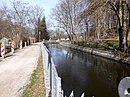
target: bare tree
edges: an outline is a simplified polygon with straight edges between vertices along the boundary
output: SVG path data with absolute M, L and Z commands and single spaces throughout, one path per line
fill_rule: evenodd
M 27 24 L 25 24 L 27 20 L 29 9 L 28 11 L 29 6 L 28 8 L 28 3 L 22 3 L 24 2 L 14 0 L 12 3 L 12 5 L 13 9 L 12 9 L 14 13 L 14 22 L 16 26 L 17 24 L 17 31 L 18 31 L 16 35 L 17 35 L 17 38 L 16 39 L 18 43 L 19 43 L 22 38 L 22 28 Z
M 37 5 L 35 6 L 31 6 L 30 9 L 31 7 L 31 11 L 29 13 L 29 20 L 28 20 L 32 27 L 35 28 L 35 34 L 37 38 L 39 33 L 38 30 L 38 19 L 40 19 L 44 17 L 44 9 L 41 7 Z
M 119 47 L 121 51 L 126 51 L 128 47 L 127 41 L 128 33 L 129 32 L 127 28 L 128 27 L 129 29 L 128 22 L 127 24 L 128 19 L 126 17 L 128 16 L 126 15 L 130 15 L 130 14 L 129 11 L 128 11 L 129 7 L 128 2 L 130 1 L 126 0 L 95 0 L 97 1 L 93 0 L 89 0 L 89 5 L 86 9 L 81 15 L 82 18 L 94 15 L 96 20 L 95 22 L 96 26 L 96 32 L 99 40 L 100 33 L 103 31 L 105 31 L 107 30 L 104 30 L 104 28 L 108 28 L 106 26 L 112 23 L 113 22 L 107 23 L 106 20 L 107 22 L 106 16 L 108 19 L 107 14 L 112 12 L 112 11 L 116 14 L 110 14 L 113 15 L 112 17 L 114 17 L 114 15 L 115 15 L 118 22 L 116 23 L 118 23 L 117 28 L 118 26 L 119 40 Z M 117 21 L 115 20 L 114 20 L 115 22 Z M 128 13 L 129 13 L 129 14 L 126 14 Z M 110 9 L 112 10 L 109 10 Z M 102 29 L 103 28 L 103 30 Z
M 30 19 L 30 15 L 29 13 L 31 12 L 30 7 L 28 3 L 25 3 L 21 1 L 13 0 L 15 1 L 10 2 L 10 6 L 7 6 L 5 2 L 4 4 L 2 1 L 2 5 L 0 10 L 2 14 L 1 15 L 3 14 L 3 16 L 1 16 L 1 21 L 3 21 L 1 25 L 1 29 L 3 29 L 3 35 L 1 36 L 6 36 L 6 37 L 11 39 L 14 40 L 17 45 L 18 46 L 21 39 L 25 39 L 26 37 L 26 39 L 31 36 L 32 36 L 30 28 L 32 29 L 34 29 L 28 26 L 31 26 L 29 20 L 32 20 Z M 3 26 L 5 27 L 2 27 Z
M 61 0 L 57 6 L 52 10 L 52 15 L 53 13 L 54 18 L 57 22 L 58 23 L 58 27 L 62 28 L 67 33 L 69 38 L 71 39 L 69 40 L 77 40 L 77 36 L 76 35 L 80 30 L 81 21 L 80 20 L 78 17 L 79 15 L 84 9 L 87 5 L 86 1 L 84 0 Z
M 100 39 L 100 36 L 105 33 L 107 29 L 106 30 L 107 26 L 106 28 L 107 24 L 106 19 L 107 15 L 107 11 L 108 9 L 106 5 L 107 4 L 107 0 L 95 0 L 97 1 L 93 0 L 88 0 L 88 7 L 86 7 L 86 8 L 79 16 L 79 18 L 83 19 L 88 18 L 88 20 L 90 16 L 93 17 L 91 21 L 93 21 L 95 25 L 95 34 L 94 35 L 96 39 Z
M 116 0 L 118 1 L 113 2 L 115 1 L 110 1 L 108 2 L 111 6 L 117 17 L 118 21 L 119 29 L 118 28 L 119 34 L 119 47 L 121 51 L 126 51 L 128 47 L 127 42 L 128 44 L 127 39 L 128 35 L 127 34 L 127 17 L 126 19 L 127 13 L 127 4 L 126 0 Z
M 1 13 L 3 13 L 3 15 L 2 20 L 6 20 L 7 21 L 6 24 L 7 25 L 3 24 L 1 25 L 5 25 L 4 29 L 6 26 L 7 28 L 9 24 L 10 29 L 10 33 L 9 31 L 5 31 L 9 33 L 8 34 L 7 36 L 9 36 L 12 40 L 14 38 L 15 34 L 15 30 L 13 24 L 13 20 L 12 22 L 13 19 L 12 14 L 12 10 L 7 7 L 9 6 L 5 5 L 7 4 L 3 2 L 2 5 L 1 9 Z M 5 23 L 5 22 L 4 21 L 4 23 Z

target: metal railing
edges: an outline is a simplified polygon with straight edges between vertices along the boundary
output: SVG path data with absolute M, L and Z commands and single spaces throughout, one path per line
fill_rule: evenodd
M 46 93 L 46 97 L 63 97 L 63 93 L 61 87 L 61 79 L 58 75 L 54 64 L 51 56 L 49 51 L 43 43 L 42 51 L 43 49 L 43 61 L 45 71 L 44 69 L 45 78 L 46 80 L 45 79 Z

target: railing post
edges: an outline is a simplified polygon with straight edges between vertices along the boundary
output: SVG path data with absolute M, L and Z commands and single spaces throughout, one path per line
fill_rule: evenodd
M 48 50 L 48 58 L 49 64 L 48 65 L 50 68 L 49 72 L 50 74 L 50 93 L 52 96 L 52 67 L 51 56 Z
M 1 55 L 3 59 L 5 55 L 5 43 L 3 41 L 1 44 Z
M 11 52 L 14 53 L 14 41 L 12 41 L 11 44 Z

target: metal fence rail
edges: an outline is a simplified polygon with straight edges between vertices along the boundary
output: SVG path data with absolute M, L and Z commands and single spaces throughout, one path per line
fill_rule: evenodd
M 43 61 L 44 67 L 45 71 L 44 69 L 45 79 L 46 93 L 46 97 L 63 97 L 63 93 L 61 87 L 61 78 L 59 77 L 58 76 L 56 69 L 51 56 L 49 51 L 43 43 L 42 49 L 43 53 Z

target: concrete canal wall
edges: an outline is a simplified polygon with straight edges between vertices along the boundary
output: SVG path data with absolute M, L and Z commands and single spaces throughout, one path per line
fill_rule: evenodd
M 73 44 L 65 43 L 60 43 L 60 45 L 67 47 L 68 47 L 78 50 L 86 52 L 92 54 L 96 55 L 110 59 L 114 60 L 125 63 L 130 64 L 130 57 L 124 58 L 120 57 L 122 56 L 117 56 L 117 55 L 111 52 L 107 51 L 105 51 L 97 49 L 84 47 L 78 46 Z

